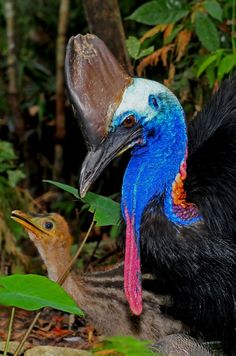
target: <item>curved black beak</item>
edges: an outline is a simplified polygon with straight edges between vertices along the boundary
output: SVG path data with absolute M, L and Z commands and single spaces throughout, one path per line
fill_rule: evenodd
M 95 151 L 89 151 L 83 163 L 80 174 L 79 184 L 80 196 L 84 197 L 90 186 L 96 179 L 101 173 L 104 169 L 114 158 L 128 149 L 132 147 L 137 143 L 140 143 L 142 139 L 142 130 L 140 125 L 136 124 L 133 128 L 118 127 L 115 132 L 110 132 L 107 136 L 103 142 L 101 142 Z

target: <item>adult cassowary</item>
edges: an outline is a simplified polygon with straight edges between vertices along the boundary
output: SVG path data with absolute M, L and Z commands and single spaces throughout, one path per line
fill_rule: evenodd
M 90 185 L 113 158 L 131 147 L 131 157 L 124 175 L 122 190 L 122 211 L 126 224 L 125 268 L 124 285 L 125 293 L 133 313 L 139 315 L 142 311 L 141 260 L 143 267 L 156 274 L 159 291 L 173 296 L 173 306 L 170 312 L 204 333 L 224 341 L 225 349 L 231 355 L 236 354 L 236 186 L 236 77 L 225 81 L 219 90 L 193 122 L 187 127 L 183 110 L 175 95 L 166 87 L 154 81 L 138 78 L 131 78 L 118 64 L 103 42 L 94 35 L 78 36 L 70 39 L 67 49 L 66 62 L 66 76 L 68 91 L 73 108 L 79 120 L 89 151 L 82 167 L 80 179 L 80 192 L 83 197 Z

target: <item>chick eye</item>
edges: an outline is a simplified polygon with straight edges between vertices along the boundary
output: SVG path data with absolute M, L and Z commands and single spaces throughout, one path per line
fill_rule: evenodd
M 126 127 L 126 128 L 130 128 L 134 126 L 136 122 L 135 116 L 133 115 L 129 115 L 129 117 L 128 115 L 124 121 L 123 121 L 122 125 Z
M 44 223 L 44 227 L 48 230 L 51 230 L 53 227 L 53 223 L 51 221 L 47 221 Z

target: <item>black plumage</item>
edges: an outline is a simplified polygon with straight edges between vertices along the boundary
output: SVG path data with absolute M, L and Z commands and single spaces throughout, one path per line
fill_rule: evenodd
M 141 229 L 143 258 L 143 265 L 149 270 L 156 274 L 159 290 L 172 295 L 174 304 L 170 312 L 201 331 L 207 336 L 223 340 L 226 349 L 230 355 L 236 355 L 236 244 L 236 81 L 236 77 L 224 81 L 219 90 L 212 98 L 194 120 L 189 124 L 188 131 L 189 146 L 188 144 L 187 177 L 185 183 L 188 201 L 197 204 L 204 220 L 190 226 L 177 227 L 165 217 L 161 204 L 153 201 L 148 205 L 142 219 Z

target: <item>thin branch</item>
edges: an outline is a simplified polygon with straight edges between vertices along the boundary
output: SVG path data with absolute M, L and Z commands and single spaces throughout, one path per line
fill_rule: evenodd
M 17 82 L 17 62 L 16 47 L 17 49 L 16 40 L 16 13 L 15 9 L 16 5 L 16 0 L 6 0 L 5 5 L 6 26 L 7 38 L 8 51 L 7 56 L 7 65 L 8 87 L 8 100 L 10 111 L 12 116 L 11 120 L 12 120 L 11 126 L 13 123 L 13 129 L 15 132 L 20 142 L 24 133 L 24 122 L 21 116 L 19 100 L 19 92 Z
M 65 96 L 64 73 L 64 64 L 65 54 L 66 38 L 66 34 L 68 25 L 70 2 L 70 0 L 61 0 L 60 4 L 58 26 L 57 46 L 56 53 L 56 121 L 56 128 L 55 137 L 57 141 L 55 147 L 54 170 L 54 179 L 57 179 L 61 174 L 62 169 L 63 165 L 63 148 L 61 142 L 65 136 Z
M 57 284 L 58 282 L 61 286 L 64 283 L 67 277 L 70 272 L 72 267 L 79 256 L 88 238 L 93 227 L 95 222 L 93 220 L 87 232 L 85 237 L 76 253 L 73 258 L 69 264 L 66 268 L 65 271 L 62 276 L 58 279 Z
M 42 311 L 38 312 L 31 323 L 29 327 L 24 335 L 23 339 L 22 340 L 18 346 L 14 353 L 14 356 L 18 356 L 20 353 L 27 339 L 36 323 L 39 318 L 39 317 L 41 313 L 41 312 Z
M 8 331 L 7 339 L 5 345 L 4 352 L 3 356 L 7 356 L 8 352 L 9 344 L 11 336 L 13 323 L 14 319 L 15 311 L 15 307 L 13 307 L 11 311 L 11 315 L 9 324 Z

